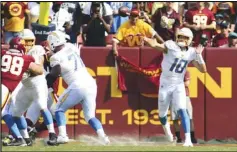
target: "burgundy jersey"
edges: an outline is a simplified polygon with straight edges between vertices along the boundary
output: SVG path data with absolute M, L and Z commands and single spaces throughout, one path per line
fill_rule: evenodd
M 214 20 L 215 22 L 215 18 L 213 14 L 208 8 L 204 8 L 204 9 L 200 11 L 196 8 L 192 8 L 188 10 L 185 15 L 185 22 L 192 25 L 194 24 L 199 25 L 210 25 Z M 208 29 L 196 31 L 192 29 L 193 35 L 194 35 L 193 42 L 194 40 L 194 45 L 192 46 L 196 46 L 200 43 L 200 39 L 202 34 L 206 34 L 209 40 L 209 45 L 212 38 L 213 30 L 210 30 Z
M 152 21 L 155 25 L 155 29 L 158 34 L 165 40 L 163 41 L 171 40 L 175 40 L 175 32 L 178 27 L 179 29 L 180 24 L 179 13 L 177 13 L 177 12 L 173 10 L 171 14 L 168 14 L 164 6 L 163 8 L 161 8 L 157 9 L 155 13 L 152 17 Z M 161 25 L 161 20 L 162 16 L 166 16 L 169 20 L 173 20 L 174 21 L 171 27 L 172 28 L 163 28 Z
M 27 55 L 23 55 L 20 53 L 15 53 L 7 51 L 2 51 L 1 57 L 2 59 L 1 70 L 2 80 L 2 84 L 6 86 L 9 90 L 11 92 L 15 91 L 14 90 L 22 79 L 24 72 L 26 72 L 28 69 L 31 62 L 35 62 L 34 58 L 31 56 Z
M 213 42 L 212 46 L 215 47 L 220 47 L 226 44 L 228 44 L 228 37 L 226 37 L 222 34 L 218 34 L 213 38 Z
M 186 71 L 184 78 L 184 82 L 190 80 L 190 72 L 188 71 Z M 186 96 L 189 96 L 189 90 L 188 86 L 185 86 Z

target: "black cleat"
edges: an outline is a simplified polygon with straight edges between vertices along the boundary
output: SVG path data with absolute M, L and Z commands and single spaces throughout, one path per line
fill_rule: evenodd
M 48 139 L 47 144 L 51 146 L 55 146 L 58 145 L 57 140 L 57 135 L 54 133 L 49 133 L 49 141 Z
M 9 143 L 5 144 L 3 142 L 3 146 L 27 146 L 27 145 L 24 139 L 22 138 L 15 138 L 17 139 Z
M 182 143 L 182 139 L 180 138 L 178 138 L 177 141 L 177 143 Z
M 31 138 L 24 138 L 25 142 L 26 142 L 27 146 L 32 146 L 33 144 L 33 142 Z
M 15 140 L 15 138 L 11 135 L 7 135 L 9 136 L 5 136 L 2 140 L 3 145 L 7 145 Z
M 198 144 L 197 139 L 195 138 L 191 138 L 191 142 L 194 144 Z
M 27 127 L 28 133 L 30 137 L 34 142 L 36 137 L 37 132 L 35 128 L 28 127 L 28 129 Z

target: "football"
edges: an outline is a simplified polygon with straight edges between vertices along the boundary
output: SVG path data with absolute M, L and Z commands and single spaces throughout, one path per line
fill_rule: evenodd
M 128 7 L 124 6 L 123 6 L 119 8 L 119 10 L 118 14 L 123 17 L 125 17 L 129 16 L 130 12 Z

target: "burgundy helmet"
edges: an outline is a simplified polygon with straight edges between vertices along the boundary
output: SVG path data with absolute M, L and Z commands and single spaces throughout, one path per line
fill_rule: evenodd
M 15 49 L 19 51 L 23 54 L 25 54 L 26 50 L 25 47 L 25 43 L 24 39 L 23 39 L 19 37 L 15 37 L 11 39 L 10 44 L 9 42 L 10 48 L 8 49 Z

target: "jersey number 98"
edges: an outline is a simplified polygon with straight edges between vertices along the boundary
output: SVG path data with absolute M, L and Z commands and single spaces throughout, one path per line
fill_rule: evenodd
M 13 57 L 9 55 L 6 55 L 2 56 L 2 63 L 1 67 L 2 67 L 1 71 L 4 72 L 8 72 L 9 70 L 11 74 L 19 76 L 21 74 L 23 65 L 24 65 L 24 61 L 23 58 L 17 56 L 13 56 Z

